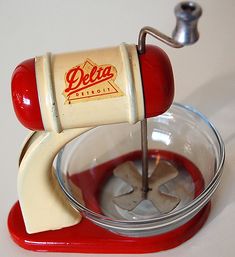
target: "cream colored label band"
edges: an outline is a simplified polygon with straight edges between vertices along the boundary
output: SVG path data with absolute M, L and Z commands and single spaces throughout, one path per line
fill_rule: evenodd
M 68 72 L 65 73 L 65 84 L 66 88 L 63 92 L 65 99 L 65 104 L 70 104 L 82 102 L 92 101 L 104 99 L 114 97 L 119 97 L 124 95 L 124 94 L 115 82 L 117 74 L 116 68 L 112 65 L 108 64 L 104 64 L 100 65 L 95 63 L 91 60 L 87 58 L 84 63 L 83 63 L 71 68 Z
M 40 105 L 41 114 L 43 122 L 44 128 L 46 130 L 52 130 L 58 132 L 58 133 L 62 131 L 62 129 L 59 117 L 55 95 L 55 86 L 52 78 L 51 55 L 52 54 L 48 53 L 44 56 L 35 58 L 35 66 L 36 74 L 37 88 Z
M 37 86 L 40 103 L 41 113 L 44 127 L 46 131 L 52 131 L 60 132 L 67 129 L 91 126 L 96 126 L 124 122 L 134 123 L 144 118 L 144 106 L 141 77 L 137 51 L 135 45 L 122 44 L 116 47 L 62 54 L 57 54 L 52 56 L 49 54 L 45 56 L 37 57 L 35 65 L 36 72 Z

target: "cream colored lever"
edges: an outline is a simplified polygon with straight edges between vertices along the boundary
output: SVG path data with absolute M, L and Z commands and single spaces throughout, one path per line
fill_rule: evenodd
M 31 135 L 26 142 L 22 150 L 20 157 L 20 165 L 18 177 L 18 186 L 17 184 L 19 200 L 27 232 L 32 233 L 58 229 L 79 223 L 81 216 L 78 212 L 73 209 L 65 198 L 53 176 L 52 167 L 54 158 L 61 148 L 67 143 L 78 136 L 92 128 L 80 128 L 78 129 L 74 129 L 66 130 L 60 133 L 52 132 L 36 132 Z

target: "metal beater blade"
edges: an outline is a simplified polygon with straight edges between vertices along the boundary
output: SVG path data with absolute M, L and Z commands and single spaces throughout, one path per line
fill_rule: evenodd
M 113 171 L 115 175 L 123 180 L 132 187 L 132 191 L 126 194 L 114 197 L 113 202 L 122 209 L 132 210 L 139 205 L 142 201 L 146 199 L 150 200 L 153 204 L 160 212 L 165 213 L 169 212 L 175 208 L 181 200 L 174 196 L 164 193 L 159 190 L 159 187 L 178 175 L 177 169 L 171 163 L 161 160 L 156 163 L 156 167 L 150 177 L 148 175 L 148 152 L 147 129 L 147 120 L 144 118 L 141 122 L 141 138 L 142 160 L 142 177 L 139 173 L 133 162 L 127 162 L 120 165 Z M 197 3 L 190 1 L 178 3 L 175 9 L 175 13 L 177 20 L 175 29 L 174 29 L 172 38 L 151 27 L 145 27 L 140 30 L 137 49 L 139 54 L 144 54 L 146 43 L 146 36 L 150 35 L 164 43 L 174 48 L 179 48 L 193 44 L 198 40 L 199 36 L 197 25 L 199 19 L 202 13 L 202 9 Z
M 130 161 L 124 163 L 118 166 L 114 170 L 114 175 L 118 177 L 124 181 L 133 188 L 131 191 L 125 194 L 120 195 L 113 198 L 113 202 L 118 206 L 123 209 L 130 211 L 137 207 L 141 202 L 146 199 L 150 200 L 155 207 L 162 213 L 167 213 L 174 209 L 178 205 L 180 201 L 178 197 L 168 194 L 161 192 L 159 188 L 162 184 L 163 185 L 178 175 L 178 171 L 173 165 L 166 161 L 161 160 L 158 161 L 154 170 L 152 174 L 148 179 L 149 183 L 149 189 L 145 197 L 143 197 L 142 177 L 138 171 L 134 163 Z

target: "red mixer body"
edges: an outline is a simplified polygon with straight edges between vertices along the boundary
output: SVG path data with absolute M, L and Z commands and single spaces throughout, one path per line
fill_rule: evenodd
M 14 108 L 16 114 L 20 122 L 26 127 L 33 130 L 43 130 L 43 126 L 40 109 L 38 95 L 37 91 L 36 80 L 35 67 L 34 58 L 32 58 L 23 62 L 17 66 L 13 74 L 12 79 L 12 96 Z
M 17 244 L 26 249 L 35 251 L 58 252 L 100 253 L 120 253 L 124 254 L 131 253 L 146 253 L 162 251 L 173 248 L 190 239 L 193 235 L 197 233 L 206 221 L 210 211 L 210 202 L 196 215 L 190 220 L 181 226 L 167 232 L 157 235 L 146 237 L 127 237 L 113 233 L 92 223 L 91 221 L 85 218 L 79 224 L 58 230 L 45 231 L 40 233 L 28 234 L 25 227 L 19 203 L 17 202 L 12 208 L 8 220 L 8 227 L 13 239 Z M 89 197 L 86 200 L 88 206 L 93 205 L 97 205 L 97 191 L 110 172 L 117 163 L 123 163 L 124 160 L 134 160 L 140 158 L 141 153 L 137 151 L 123 156 L 96 167 L 96 172 L 92 176 L 89 171 L 85 171 L 74 176 L 74 181 L 78 181 L 77 178 L 78 175 L 81 187 L 87 187 L 91 184 L 93 185 L 88 193 Z M 195 199 L 204 189 L 204 181 L 200 171 L 193 163 L 182 156 L 166 151 L 158 151 L 152 150 L 149 152 L 152 157 L 157 156 L 175 162 L 186 170 L 195 184 Z
M 139 62 L 142 81 L 145 118 L 156 116 L 166 111 L 172 103 L 174 94 L 174 82 L 172 68 L 168 57 L 163 50 L 155 46 L 147 45 L 145 53 L 139 55 Z M 12 77 L 12 96 L 15 112 L 20 122 L 26 127 L 32 130 L 44 130 L 44 127 L 40 107 L 40 97 L 38 96 L 37 83 L 37 76 L 35 68 L 35 59 L 29 59 L 18 65 L 15 70 Z
M 177 22 L 176 27 L 171 38 L 148 26 L 141 29 L 138 40 L 138 46 L 124 43 L 116 47 L 107 48 L 58 54 L 48 54 L 26 60 L 17 66 L 12 76 L 12 99 L 15 112 L 18 119 L 26 128 L 36 131 L 46 131 L 33 133 L 24 146 L 21 153 L 17 188 L 19 200 L 11 209 L 8 219 L 8 228 L 12 238 L 17 244 L 26 249 L 37 251 L 95 253 L 145 253 L 161 251 L 175 247 L 189 239 L 200 229 L 207 219 L 210 209 L 210 201 L 195 216 L 178 226 L 164 232 L 164 227 L 161 227 L 161 232 L 152 236 L 142 237 L 130 237 L 119 235 L 96 225 L 87 218 L 82 218 L 82 213 L 78 212 L 73 215 L 72 208 L 64 195 L 59 196 L 61 188 L 53 182 L 54 177 L 52 172 L 55 159 L 59 151 L 69 142 L 89 130 L 98 126 L 127 122 L 134 124 L 145 119 L 157 116 L 167 111 L 173 102 L 174 92 L 174 80 L 171 64 L 167 55 L 162 49 L 152 45 L 146 45 L 146 35 L 150 35 L 175 48 L 180 48 L 188 44 L 192 44 L 198 40 L 197 21 L 202 12 L 201 7 L 191 1 L 177 4 L 175 11 Z M 148 179 L 148 169 L 145 162 L 149 158 L 156 159 L 156 166 L 161 161 L 172 162 L 177 167 L 181 167 L 184 173 L 188 175 L 194 184 L 194 199 L 204 191 L 204 179 L 199 169 L 189 160 L 182 156 L 170 151 L 155 149 L 148 151 L 147 123 L 143 122 L 141 126 L 141 151 L 130 152 L 92 167 L 92 173 L 87 170 L 74 174 L 73 178 L 79 192 L 79 196 L 86 203 L 85 207 L 95 206 L 94 210 L 100 211 L 98 197 L 100 188 L 113 172 L 117 166 L 129 161 L 133 162 L 142 159 L 142 174 Z M 143 181 L 142 191 L 152 190 Z M 147 199 L 146 195 L 140 200 Z M 90 184 L 94 184 L 89 191 Z M 51 216 L 52 213 L 61 214 Z
M 18 244 L 27 249 L 43 251 L 50 251 L 79 252 L 116 253 L 120 252 L 125 253 L 140 253 L 157 251 L 171 248 L 181 243 L 189 238 L 201 227 L 201 223 L 191 231 L 191 223 L 187 223 L 181 228 L 175 230 L 171 233 L 149 238 L 132 239 L 117 235 L 98 227 L 85 219 L 80 223 L 74 226 L 54 231 L 46 231 L 41 233 L 29 234 L 26 232 L 20 207 L 17 203 L 10 213 L 8 222 L 9 230 L 14 240 Z M 138 64 L 139 74 L 140 81 L 136 81 L 141 85 L 142 109 L 144 110 L 142 118 L 150 118 L 162 114 L 169 108 L 172 103 L 174 94 L 174 82 L 172 68 L 168 57 L 163 50 L 155 46 L 147 45 L 143 54 L 138 54 L 135 47 Z M 47 130 L 44 123 L 41 99 L 38 81 L 40 74 L 37 72 L 35 58 L 24 61 L 15 68 L 12 78 L 12 99 L 15 112 L 20 122 L 26 127 L 32 130 Z M 208 212 L 208 207 L 199 218 L 199 215 L 191 222 L 193 223 L 199 219 L 205 220 Z M 105 239 L 107 246 L 104 250 L 104 246 L 96 243 Z M 57 91 L 57 85 L 55 82 L 53 90 Z M 139 247 L 134 248 L 133 243 Z M 90 80 L 92 80 L 92 74 L 90 74 Z M 155 244 L 156 240 L 161 244 Z M 113 108 L 111 104 L 107 107 Z M 172 235 L 172 241 L 166 238 L 171 238 Z M 96 107 L 93 112 L 97 112 Z M 79 114 L 76 119 L 80 119 Z M 136 121 L 141 120 L 139 117 Z M 179 240 L 178 234 L 181 235 Z
M 19 245 L 26 249 L 38 251 L 70 252 L 91 253 L 139 253 L 154 252 L 169 249 L 177 246 L 190 238 L 202 227 L 208 216 L 210 208 L 210 204 L 206 205 L 196 216 L 181 226 L 168 232 L 154 236 L 142 238 L 134 238 L 118 235 L 99 227 L 92 223 L 87 219 L 83 219 L 81 223 L 55 230 L 45 230 L 30 234 L 26 228 L 22 213 L 22 207 L 17 203 L 12 209 L 9 215 L 8 222 L 8 227 L 14 241 Z M 134 88 L 141 93 L 139 100 L 137 94 L 137 110 L 142 104 L 143 115 L 136 116 L 137 118 L 133 123 L 144 118 L 149 118 L 162 114 L 169 108 L 172 103 L 174 94 L 174 83 L 173 74 L 170 62 L 166 54 L 160 48 L 151 45 L 147 45 L 143 54 L 138 54 L 135 46 L 137 64 L 139 75 L 136 76 L 140 81 L 133 80 L 142 87 L 140 91 L 134 83 Z M 32 130 L 48 130 L 44 123 L 45 108 L 42 112 L 43 103 L 47 103 L 42 98 L 40 87 L 45 85 L 37 83 L 40 81 L 40 72 L 38 72 L 35 59 L 30 59 L 23 62 L 16 67 L 12 77 L 12 96 L 15 113 L 22 124 L 26 127 Z M 84 75 L 83 79 L 84 83 L 94 82 L 104 69 L 112 66 L 97 66 L 89 74 Z M 106 107 L 113 109 L 112 101 L 116 101 L 116 98 L 109 98 L 110 103 L 98 110 L 93 108 L 94 112 L 104 111 L 100 124 L 93 123 L 91 126 L 96 126 L 104 124 L 112 123 L 112 119 L 105 123 L 104 116 L 107 116 Z M 203 189 L 203 181 L 200 171 L 190 173 L 193 180 L 202 182 L 199 184 L 195 182 L 199 194 Z M 129 120 L 123 114 L 117 119 L 113 118 L 113 123 L 124 122 Z M 57 88 L 58 84 L 54 83 L 54 89 L 61 98 L 63 90 Z M 120 109 L 132 108 L 131 104 L 123 107 L 122 101 L 117 101 L 120 105 Z M 95 178 L 97 188 L 103 183 Z M 174 160 L 177 156 L 171 153 L 170 160 Z M 93 106 L 97 103 L 103 101 L 99 99 L 101 101 L 94 101 Z M 46 89 L 43 97 L 47 97 Z M 92 197 L 88 197 L 88 201 L 92 201 Z M 75 115 L 78 120 L 82 117 Z M 73 82 L 80 78 L 73 78 Z M 119 83 L 126 80 L 124 77 Z M 69 127 L 62 127 L 62 129 L 68 129 Z M 56 100 L 52 105 L 57 105 Z M 95 75 L 98 69 L 100 73 Z M 56 71 L 53 75 L 59 75 Z M 128 94 L 128 88 L 124 93 Z M 127 89 L 125 85 L 122 89 Z M 188 161 L 183 159 L 183 163 Z M 84 180 L 90 182 L 87 178 Z M 74 108 L 71 104 L 69 107 Z M 70 69 L 74 69 L 73 65 Z M 62 73 L 65 75 L 70 73 Z M 124 95 L 120 94 L 120 98 Z M 102 244 L 105 240 L 106 244 Z

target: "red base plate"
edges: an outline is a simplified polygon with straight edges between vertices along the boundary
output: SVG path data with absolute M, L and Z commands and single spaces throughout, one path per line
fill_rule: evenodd
M 165 250 L 176 247 L 192 237 L 204 224 L 210 212 L 210 202 L 194 217 L 190 221 L 178 228 L 166 233 L 152 237 L 138 238 L 126 237 L 115 234 L 97 226 L 85 218 L 77 225 L 59 230 L 43 232 L 34 234 L 28 234 L 26 231 L 19 203 L 17 202 L 12 208 L 9 214 L 8 221 L 8 226 L 12 239 L 20 246 L 29 250 L 39 251 L 60 252 L 98 253 L 147 253 Z

